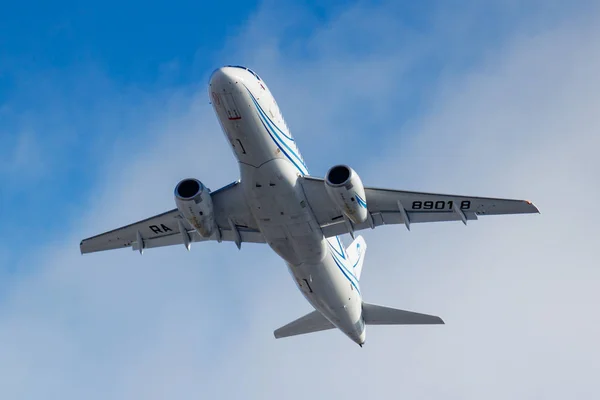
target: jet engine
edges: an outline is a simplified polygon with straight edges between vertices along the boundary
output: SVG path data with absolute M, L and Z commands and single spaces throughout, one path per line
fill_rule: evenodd
M 359 224 L 367 220 L 368 214 L 364 187 L 360 178 L 356 172 L 350 167 L 343 165 L 338 165 L 331 168 L 326 175 L 325 180 L 325 187 L 327 192 L 332 200 L 346 217 L 355 224 Z
M 195 229 L 201 236 L 207 238 L 211 236 L 216 228 L 216 223 L 214 219 L 213 206 L 212 199 L 210 193 L 210 189 L 206 188 L 198 179 L 184 179 L 177 184 L 174 191 L 176 204 L 178 209 L 182 215 Z

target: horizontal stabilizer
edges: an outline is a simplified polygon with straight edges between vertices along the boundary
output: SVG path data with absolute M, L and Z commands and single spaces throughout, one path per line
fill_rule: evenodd
M 336 328 L 336 327 L 319 312 L 316 310 L 280 328 L 274 331 L 275 338 L 280 338 L 304 334 Z
M 440 317 L 397 309 L 371 304 L 363 303 L 363 318 L 366 325 L 400 325 L 423 324 L 444 324 L 444 321 Z

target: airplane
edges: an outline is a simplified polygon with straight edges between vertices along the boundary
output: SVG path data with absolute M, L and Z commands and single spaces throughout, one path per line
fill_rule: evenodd
M 233 242 L 240 250 L 242 243 L 265 243 L 284 260 L 298 288 L 315 310 L 274 331 L 275 339 L 337 328 L 362 348 L 366 338 L 366 325 L 400 325 L 445 324 L 441 317 L 376 305 L 364 301 L 359 283 L 367 249 L 365 239 L 354 232 L 383 225 L 402 224 L 410 231 L 411 224 L 448 221 L 461 221 L 465 224 L 486 215 L 540 213 L 531 201 L 426 193 L 365 187 L 356 171 L 346 165 L 334 165 L 323 178 L 311 176 L 305 162 L 274 98 L 264 81 L 250 68 L 231 65 L 216 69 L 211 75 L 208 89 L 210 101 L 239 165 L 240 179 L 213 192 L 196 178 L 183 179 L 175 186 L 174 196 L 176 208 L 150 218 L 80 241 L 81 254 L 128 247 L 141 252 L 151 248 L 182 244 L 189 250 L 192 243 L 206 241 Z M 346 249 L 340 237 L 349 233 L 353 240 Z

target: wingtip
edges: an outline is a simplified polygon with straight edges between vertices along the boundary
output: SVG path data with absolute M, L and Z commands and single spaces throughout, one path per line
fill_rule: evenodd
M 524 200 L 524 202 L 528 204 L 529 206 L 533 208 L 534 212 L 534 213 L 541 214 L 540 210 L 539 209 L 532 201 L 528 200 Z

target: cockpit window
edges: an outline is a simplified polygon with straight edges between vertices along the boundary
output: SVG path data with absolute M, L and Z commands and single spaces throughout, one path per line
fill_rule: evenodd
M 233 65 L 226 65 L 228 66 L 226 67 L 237 68 L 243 69 L 249 72 L 256 77 L 259 81 L 261 80 L 260 78 L 255 72 L 248 68 L 243 66 Z

